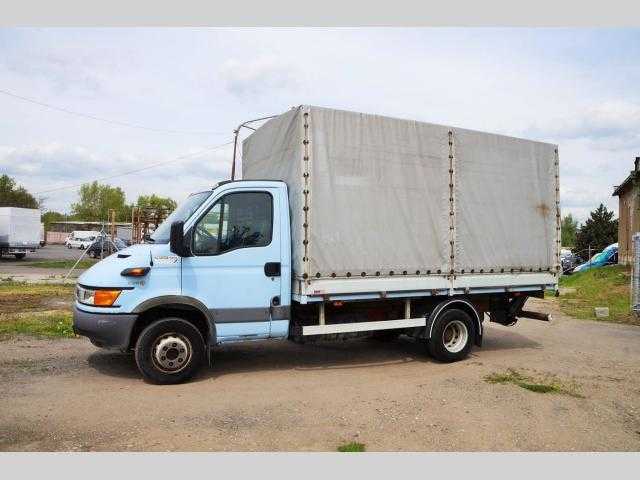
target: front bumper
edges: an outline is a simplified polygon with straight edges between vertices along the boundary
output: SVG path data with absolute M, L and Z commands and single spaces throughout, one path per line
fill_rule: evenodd
M 102 314 L 83 311 L 74 305 L 73 324 L 73 329 L 76 334 L 83 336 L 88 337 L 94 345 L 103 348 L 124 350 L 128 349 L 132 330 L 137 319 L 138 315 L 134 314 Z

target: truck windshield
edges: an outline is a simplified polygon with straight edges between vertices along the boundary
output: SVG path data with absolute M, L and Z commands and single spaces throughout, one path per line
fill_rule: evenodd
M 197 193 L 191 195 L 169 215 L 166 219 L 155 231 L 151 236 L 150 239 L 153 243 L 168 243 L 170 238 L 171 224 L 176 221 L 186 221 L 212 193 L 212 191 L 207 191 L 203 192 Z

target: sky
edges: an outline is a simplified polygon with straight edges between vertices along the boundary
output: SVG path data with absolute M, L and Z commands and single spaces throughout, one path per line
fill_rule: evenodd
M 640 149 L 640 29 L 362 28 L 358 29 L 294 28 L 229 29 L 143 28 L 18 29 L 0 28 L 0 174 L 7 173 L 42 200 L 46 209 L 67 212 L 78 195 L 78 184 L 97 179 L 124 189 L 128 202 L 134 202 L 139 194 L 157 193 L 181 201 L 191 192 L 206 189 L 230 176 L 232 130 L 244 120 L 284 112 L 292 106 L 307 104 L 400 117 L 551 142 L 559 145 L 562 214 L 571 213 L 582 222 L 600 202 L 617 213 L 617 197 L 611 196 L 614 187 L 627 176 Z M 61 109 L 57 110 L 11 96 L 6 92 Z M 78 112 L 104 121 L 68 113 Z

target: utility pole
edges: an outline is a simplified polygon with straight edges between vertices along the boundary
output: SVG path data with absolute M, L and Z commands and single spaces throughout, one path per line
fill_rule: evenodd
M 111 239 L 114 240 L 116 236 L 116 227 L 115 223 L 116 215 L 115 209 L 110 209 L 109 211 L 110 225 L 110 231 Z

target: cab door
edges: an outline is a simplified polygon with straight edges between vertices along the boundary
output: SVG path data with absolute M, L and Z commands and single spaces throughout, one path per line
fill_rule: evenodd
M 225 341 L 256 338 L 268 338 L 270 330 L 271 306 L 279 304 L 281 287 L 280 270 L 280 222 L 274 221 L 280 215 L 276 189 L 234 189 L 219 196 L 205 213 L 193 224 L 187 235 L 190 240 L 192 256 L 183 258 L 182 265 L 182 285 L 183 295 L 194 297 L 204 303 L 212 314 L 216 327 L 218 341 Z

